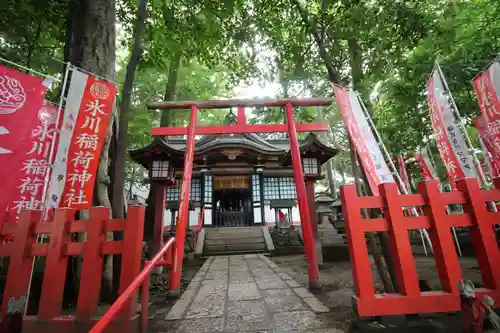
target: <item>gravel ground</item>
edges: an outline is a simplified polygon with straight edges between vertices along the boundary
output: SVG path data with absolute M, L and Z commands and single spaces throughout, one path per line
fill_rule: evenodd
M 353 293 L 353 282 L 350 262 L 337 262 L 333 263 L 326 263 L 320 267 L 320 281 L 323 287 L 322 292 L 316 294 L 317 298 L 321 300 L 327 307 L 331 309 L 332 320 L 338 322 L 338 327 L 342 327 L 347 332 L 352 322 L 357 319 L 352 311 L 352 304 L 351 297 Z M 308 284 L 307 267 L 304 255 L 292 255 L 271 258 L 278 266 L 290 274 L 302 285 L 307 286 Z M 434 258 L 421 255 L 417 255 L 415 258 L 419 279 L 425 280 L 431 290 L 439 290 L 440 286 Z M 463 273 L 465 278 L 471 280 L 477 286 L 481 286 L 481 275 L 475 258 L 465 257 L 460 260 Z M 382 284 L 378 276 L 374 262 L 372 261 L 372 272 L 374 279 L 374 285 L 377 291 L 382 291 Z

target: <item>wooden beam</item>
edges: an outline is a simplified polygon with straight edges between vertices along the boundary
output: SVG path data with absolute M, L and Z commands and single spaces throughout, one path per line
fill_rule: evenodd
M 286 124 L 277 124 L 245 125 L 235 124 L 233 125 L 198 126 L 197 126 L 195 131 L 196 135 L 234 134 L 255 133 L 288 132 L 288 128 Z M 158 128 L 152 128 L 151 133 L 154 136 L 170 136 L 187 135 L 187 127 L 160 127 Z M 328 131 L 328 124 L 324 123 L 309 123 L 307 124 L 297 124 L 296 127 L 297 132 L 303 132 Z
M 332 98 L 318 97 L 303 99 L 244 99 L 222 100 L 210 100 L 200 101 L 196 100 L 192 101 L 171 101 L 155 102 L 147 104 L 147 109 L 191 109 L 192 106 L 196 106 L 200 109 L 215 109 L 237 107 L 284 107 L 287 103 L 291 103 L 294 106 L 300 106 L 304 107 L 311 106 L 327 106 L 332 104 L 334 100 Z

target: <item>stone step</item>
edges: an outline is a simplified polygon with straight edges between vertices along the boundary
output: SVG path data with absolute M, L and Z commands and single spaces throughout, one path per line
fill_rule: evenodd
M 247 250 L 243 251 L 233 251 L 213 252 L 204 252 L 202 258 L 207 258 L 210 256 L 237 255 L 248 254 L 252 254 L 267 253 L 267 250 Z
M 219 232 L 218 230 L 214 230 L 206 229 L 206 234 L 205 239 L 231 239 L 248 238 L 261 237 L 263 236 L 261 228 L 257 228 L 259 229 L 243 230 L 237 230 L 228 232 L 228 231 Z
M 204 251 L 212 251 L 217 248 L 217 251 L 222 251 L 233 250 L 242 251 L 247 249 L 250 250 L 255 250 L 266 249 L 266 243 L 262 242 L 258 243 L 253 243 L 237 244 L 215 245 L 205 245 Z
M 259 250 L 265 252 L 266 252 L 266 247 L 265 243 L 255 243 L 251 244 L 242 244 L 220 245 L 205 245 L 204 250 L 204 255 L 205 253 L 206 252 L 217 252 L 240 251 L 254 251 Z
M 253 232 L 258 231 L 262 228 L 258 226 L 256 227 L 230 227 L 210 228 L 205 228 L 208 232 L 224 234 L 222 233 L 232 233 L 249 232 Z
M 262 235 L 258 237 L 225 238 L 206 238 L 204 244 L 207 245 L 222 245 L 243 244 L 264 243 L 265 243 L 265 239 Z

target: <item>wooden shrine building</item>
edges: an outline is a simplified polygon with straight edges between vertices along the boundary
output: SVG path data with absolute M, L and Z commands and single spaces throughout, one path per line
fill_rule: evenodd
M 257 226 L 276 222 L 277 211 L 271 208 L 271 201 L 284 203 L 284 206 L 295 206 L 290 210 L 292 217 L 286 217 L 295 224 L 300 224 L 300 217 L 296 202 L 296 193 L 288 138 L 278 139 L 268 139 L 260 134 L 222 134 L 218 135 L 205 135 L 196 139 L 191 183 L 189 224 L 193 226 L 198 224 L 198 217 L 203 207 L 204 213 L 202 227 Z M 164 227 L 169 227 L 177 215 L 182 170 L 187 140 L 162 137 L 156 137 L 149 145 L 129 152 L 132 159 L 149 170 L 153 182 L 154 174 L 160 172 L 161 165 L 166 163 L 175 175 L 175 182 L 166 185 L 165 195 L 167 212 L 164 218 Z M 299 141 L 304 171 L 310 210 L 315 212 L 314 195 L 314 183 L 321 178 L 321 166 L 336 154 L 337 150 L 324 144 L 315 133 L 309 133 Z M 227 121 L 230 125 L 235 123 L 235 116 L 231 111 L 227 117 Z

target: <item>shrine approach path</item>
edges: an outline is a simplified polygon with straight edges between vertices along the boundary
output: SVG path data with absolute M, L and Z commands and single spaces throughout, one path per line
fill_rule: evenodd
M 329 311 L 317 298 L 269 259 L 261 254 L 208 257 L 180 298 L 167 314 L 165 331 L 180 333 L 218 332 L 231 333 L 251 332 L 270 333 L 307 333 L 324 332 L 336 333 L 344 331 L 331 326 Z

